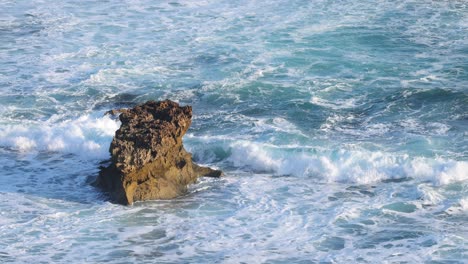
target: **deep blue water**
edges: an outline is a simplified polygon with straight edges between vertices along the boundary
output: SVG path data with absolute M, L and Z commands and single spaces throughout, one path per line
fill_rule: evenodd
M 96 262 L 125 263 L 382 263 L 463 263 L 468 257 L 468 6 L 465 1 L 210 1 L 16 1 L 0 0 L 0 262 L 34 263 L 73 263 Z M 108 110 L 160 99 L 171 99 L 194 107 L 194 120 L 183 142 L 198 162 L 222 169 L 227 175 L 221 179 L 201 179 L 186 196 L 170 201 L 149 201 L 126 207 L 113 204 L 89 184 L 97 174 L 99 164 L 109 158 L 108 148 L 119 123 L 103 114 Z

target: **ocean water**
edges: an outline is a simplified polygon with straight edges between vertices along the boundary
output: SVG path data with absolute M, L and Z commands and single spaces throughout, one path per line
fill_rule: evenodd
M 0 0 L 0 263 L 465 263 L 468 258 L 468 3 L 464 1 L 399 0 L 395 1 L 268 0 L 174 1 L 125 0 L 111 1 L 18 1 Z M 222 169 L 227 175 L 220 179 L 200 179 L 186 196 L 169 201 L 140 202 L 128 207 L 113 204 L 98 190 L 90 186 L 101 164 L 109 158 L 108 148 L 119 122 L 102 114 L 108 110 L 166 98 L 194 106 L 193 124 L 183 141 L 198 163 Z

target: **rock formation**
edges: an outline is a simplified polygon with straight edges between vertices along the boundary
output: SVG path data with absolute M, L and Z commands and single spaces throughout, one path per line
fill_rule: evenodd
M 182 195 L 187 192 L 187 186 L 196 181 L 198 176 L 218 177 L 222 175 L 221 171 L 211 169 L 206 167 L 202 167 L 192 162 L 192 156 L 183 147 L 182 138 L 191 124 L 192 112 L 191 106 L 182 107 L 178 104 L 169 100 L 159 102 L 149 101 L 132 109 L 120 111 L 121 127 L 117 130 L 110 147 L 111 163 L 109 167 L 102 168 L 95 185 L 107 190 L 114 201 L 123 204 L 131 204 L 136 201 L 156 199 L 169 199 Z

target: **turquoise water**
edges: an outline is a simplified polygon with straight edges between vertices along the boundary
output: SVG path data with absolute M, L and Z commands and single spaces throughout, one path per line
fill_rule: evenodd
M 377 263 L 381 262 L 438 263 L 463 263 L 468 257 L 468 5 L 465 1 L 145 1 L 0 1 L 0 262 L 31 263 L 77 263 L 92 262 L 131 263 Z M 183 142 L 199 163 L 222 169 L 227 174 L 223 179 L 201 179 L 186 196 L 170 201 L 148 201 L 125 207 L 110 203 L 103 194 L 89 185 L 97 174 L 100 163 L 109 159 L 108 148 L 119 122 L 103 115 L 108 110 L 166 98 L 194 106 L 194 120 Z

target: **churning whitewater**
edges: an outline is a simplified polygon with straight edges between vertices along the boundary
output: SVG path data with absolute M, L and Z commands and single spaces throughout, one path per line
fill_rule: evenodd
M 0 1 L 0 263 L 127 263 L 376 263 L 387 262 L 464 263 L 468 257 L 468 5 L 465 1 L 275 1 L 149 1 L 145 0 L 93 1 Z M 190 187 L 190 194 L 173 200 L 140 202 L 128 207 L 112 204 L 108 197 L 90 184 L 110 158 L 109 145 L 121 122 L 103 113 L 111 109 L 132 107 L 145 101 L 169 99 L 194 107 L 192 125 L 184 138 L 184 145 L 197 163 L 223 170 L 226 175 L 220 179 L 204 178 Z

